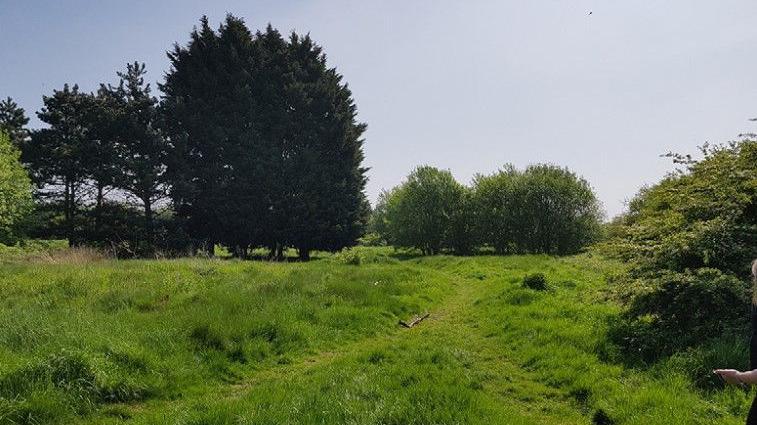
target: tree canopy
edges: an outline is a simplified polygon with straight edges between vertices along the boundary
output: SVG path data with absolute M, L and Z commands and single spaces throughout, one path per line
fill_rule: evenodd
M 29 133 L 26 127 L 29 123 L 29 119 L 26 115 L 24 109 L 19 107 L 17 103 L 12 100 L 13 99 L 9 97 L 4 100 L 0 101 L 0 130 L 6 133 L 16 148 L 20 148 L 27 138 Z
M 565 254 L 574 253 L 598 239 L 602 214 L 600 205 L 588 182 L 567 169 L 547 164 L 531 165 L 521 172 L 510 165 L 490 176 L 477 176 L 474 183 L 475 203 L 477 211 L 477 224 L 482 241 L 501 252 Z
M 172 187 L 171 194 L 178 215 L 186 221 L 190 234 L 208 246 L 220 242 L 242 253 L 255 246 L 266 246 L 277 256 L 286 245 L 297 248 L 305 260 L 313 249 L 335 250 L 353 244 L 362 233 L 368 209 L 364 191 L 366 169 L 362 167 L 362 135 L 366 126 L 356 121 L 356 109 L 349 90 L 336 70 L 328 67 L 322 49 L 308 37 L 292 33 L 287 40 L 270 26 L 263 32 L 251 33 L 242 20 L 229 15 L 217 31 L 212 30 L 204 17 L 187 46 L 177 46 L 169 55 L 172 67 L 161 87 L 165 94 L 162 108 L 166 117 L 166 130 L 172 144 L 172 157 L 168 162 L 168 176 Z
M 17 235 L 16 228 L 19 222 L 31 210 L 31 184 L 27 173 L 20 162 L 20 152 L 11 142 L 7 134 L 0 130 L 0 242 L 12 242 Z
M 425 254 L 434 255 L 445 249 L 466 252 L 470 250 L 472 244 L 468 242 L 472 235 L 466 231 L 467 206 L 466 201 L 468 189 L 456 181 L 449 171 L 441 170 L 428 166 L 422 166 L 415 169 L 407 178 L 405 182 L 391 190 L 382 194 L 375 211 L 376 229 L 381 232 L 390 244 L 401 247 L 410 247 L 419 249 Z

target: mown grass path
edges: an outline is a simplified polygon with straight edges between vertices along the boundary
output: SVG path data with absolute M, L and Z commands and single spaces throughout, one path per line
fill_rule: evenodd
M 476 389 L 490 394 L 493 404 L 499 404 L 504 415 L 488 418 L 499 423 L 586 423 L 585 418 L 575 412 L 569 401 L 554 398 L 554 392 L 544 385 L 533 382 L 528 373 L 509 361 L 506 356 L 497 354 L 497 343 L 486 337 L 481 329 L 472 318 L 475 301 L 487 295 L 491 288 L 484 282 L 460 278 L 453 286 L 454 292 L 443 303 L 435 307 L 430 317 L 411 330 L 399 327 L 391 333 L 353 342 L 342 347 L 338 350 L 321 352 L 298 359 L 295 364 L 279 365 L 256 373 L 240 383 L 222 390 L 222 397 L 234 400 L 243 399 L 256 387 L 279 384 L 281 380 L 314 375 L 318 369 L 339 368 L 342 364 L 377 353 L 389 353 L 397 350 L 442 347 L 464 358 L 466 373 L 483 378 L 481 382 L 475 382 Z M 547 396 L 550 402 L 534 407 L 532 396 L 515 398 L 511 395 L 521 393 L 527 387 L 534 387 L 530 390 Z M 299 385 L 302 390 L 309 390 L 306 382 Z M 403 359 L 410 363 L 413 359 Z

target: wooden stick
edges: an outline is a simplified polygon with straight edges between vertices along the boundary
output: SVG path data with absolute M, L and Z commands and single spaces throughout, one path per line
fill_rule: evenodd
M 407 328 L 411 328 L 418 324 L 422 321 L 430 316 L 430 313 L 425 313 L 424 315 L 420 316 L 415 316 L 411 321 L 407 322 L 406 322 L 402 320 L 399 321 L 399 325 L 400 325 Z

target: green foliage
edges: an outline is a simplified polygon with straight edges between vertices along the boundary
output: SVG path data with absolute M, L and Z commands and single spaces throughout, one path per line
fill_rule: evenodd
M 361 265 L 342 264 L 337 255 L 308 263 L 283 263 L 206 260 L 100 260 L 83 263 L 44 263 L 32 259 L 4 262 L 0 273 L 0 423 L 102 424 L 209 423 L 321 423 L 550 424 L 585 425 L 595 419 L 634 425 L 739 424 L 749 407 L 750 394 L 733 388 L 720 389 L 698 383 L 705 367 L 732 357 L 745 343 L 700 347 L 688 357 L 683 354 L 672 357 L 664 367 L 643 370 L 601 360 L 609 320 L 621 311 L 604 297 L 604 275 L 616 271 L 617 266 L 595 256 L 565 257 L 534 256 L 414 257 L 404 260 L 390 248 L 359 247 Z M 551 282 L 573 281 L 546 294 L 521 287 L 522 276 L 539 271 Z M 410 331 L 396 324 L 427 310 L 432 315 Z M 712 390 L 698 391 L 693 383 Z
M 58 207 L 62 220 L 61 229 L 65 238 L 72 244 L 80 243 L 77 233 L 81 207 L 84 202 L 90 179 L 94 179 L 98 188 L 103 189 L 110 182 L 114 168 L 110 159 L 112 151 L 106 140 L 101 138 L 98 125 L 102 111 L 95 95 L 80 92 L 77 85 L 70 87 L 67 83 L 63 89 L 54 91 L 53 95 L 43 97 L 44 108 L 36 115 L 49 127 L 33 132 L 31 138 L 23 147 L 23 161 L 29 165 L 35 183 L 44 190 L 37 191 L 40 202 Z
M 574 253 L 597 240 L 600 233 L 601 208 L 589 184 L 567 169 L 549 165 L 534 165 L 521 172 L 510 166 L 490 176 L 477 176 L 474 183 L 476 219 L 477 230 L 483 243 L 492 246 L 499 252 L 567 254 Z
M 117 87 L 102 85 L 99 95 L 104 98 L 108 104 L 107 132 L 116 149 L 114 161 L 120 171 L 113 177 L 113 186 L 122 190 L 143 209 L 144 222 L 141 227 L 144 233 L 142 254 L 148 254 L 156 247 L 157 237 L 155 226 L 155 204 L 166 197 L 165 165 L 169 147 L 168 143 L 161 133 L 157 99 L 151 95 L 151 86 L 143 81 L 146 74 L 145 64 L 135 63 L 127 65 L 126 72 L 119 72 L 120 82 Z
M 741 334 L 748 325 L 750 298 L 748 285 L 742 280 L 714 269 L 704 269 L 683 273 L 668 272 L 648 281 L 650 288 L 634 297 L 629 309 L 621 316 L 609 336 L 626 353 L 623 361 L 651 363 L 661 357 L 699 345 L 715 337 L 732 334 Z
M 252 34 L 241 19 L 229 15 L 217 32 L 210 28 L 207 18 L 203 18 L 201 27 L 192 33 L 190 43 L 185 47 L 177 46 L 169 55 L 172 67 L 161 87 L 165 94 L 162 109 L 166 118 L 166 131 L 173 143 L 168 172 L 178 216 L 184 220 L 191 235 L 210 246 L 220 242 L 241 255 L 256 247 L 267 247 L 278 258 L 286 247 L 296 247 L 302 259 L 308 259 L 310 251 L 315 249 L 335 251 L 354 244 L 363 233 L 369 207 L 364 192 L 366 180 L 362 148 L 365 125 L 356 121 L 357 111 L 349 89 L 335 69 L 327 66 L 325 54 L 311 38 L 293 33 L 286 39 L 270 25 L 265 31 Z
M 390 252 L 387 248 L 379 249 L 360 246 L 346 248 L 332 256 L 332 260 L 338 263 L 352 265 L 375 264 L 384 264 L 397 263 L 396 259 L 392 257 Z
M 373 226 L 390 244 L 400 247 L 417 248 L 425 254 L 432 255 L 440 253 L 442 249 L 448 249 L 460 253 L 469 253 L 474 246 L 471 219 L 469 189 L 457 182 L 449 171 L 444 171 L 428 166 L 423 166 L 415 169 L 403 184 L 381 195 L 373 219 Z
M 510 166 L 490 176 L 477 176 L 472 189 L 457 183 L 448 171 L 441 171 L 431 167 L 420 167 L 413 171 L 403 184 L 381 194 L 371 217 L 370 228 L 388 243 L 396 246 L 417 248 L 426 254 L 434 254 L 446 249 L 459 254 L 470 254 L 482 245 L 492 247 L 499 253 L 531 253 L 568 254 L 577 252 L 598 239 L 601 232 L 600 220 L 602 215 L 599 203 L 587 182 L 566 169 L 549 165 L 535 165 L 522 172 Z
M 702 267 L 710 267 L 741 275 L 747 275 L 750 261 L 757 256 L 757 141 L 743 140 L 729 145 L 702 148 L 704 159 L 695 161 L 674 155 L 677 163 L 683 163 L 684 169 L 667 177 L 657 185 L 642 190 L 630 204 L 628 213 L 622 219 L 625 225 L 622 235 L 614 240 L 609 247 L 624 258 L 639 260 L 640 266 L 649 270 L 664 269 L 679 271 Z
M 31 190 L 31 184 L 28 174 L 19 161 L 20 153 L 11 143 L 7 135 L 0 130 L 0 243 L 12 243 L 17 239 L 19 222 L 30 212 L 32 207 Z
M 8 98 L 0 102 L 0 131 L 7 134 L 11 142 L 16 148 L 20 148 L 28 138 L 29 132 L 26 127 L 29 123 L 29 119 L 26 115 L 24 109 L 19 107 L 9 96 Z
M 750 297 L 747 280 L 751 260 L 757 256 L 757 142 L 746 139 L 726 145 L 702 148 L 703 159 L 696 161 L 687 156 L 671 155 L 676 163 L 684 167 L 655 185 L 643 189 L 630 203 L 628 213 L 614 221 L 610 241 L 602 245 L 603 250 L 634 264 L 629 275 L 614 284 L 631 302 L 628 312 L 614 325 L 613 338 L 626 358 L 647 363 L 691 348 L 696 354 L 699 346 L 719 345 L 718 341 L 745 338 L 748 330 L 748 306 Z

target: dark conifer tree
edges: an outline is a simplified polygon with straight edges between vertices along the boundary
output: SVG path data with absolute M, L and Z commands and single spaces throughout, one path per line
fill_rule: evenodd
M 29 119 L 25 114 L 24 109 L 19 107 L 9 96 L 8 98 L 0 102 L 0 130 L 6 133 L 9 137 L 11 141 L 17 148 L 21 148 L 23 144 L 27 139 L 29 135 L 29 130 L 25 127 L 29 124 Z
M 349 90 L 335 70 L 328 68 L 322 50 L 308 37 L 301 38 L 294 34 L 287 41 L 272 26 L 252 36 L 240 19 L 229 15 L 217 32 L 211 29 L 206 18 L 201 21 L 201 28 L 192 32 L 190 43 L 185 47 L 176 46 L 169 56 L 173 66 L 161 88 L 165 93 L 163 109 L 172 152 L 169 168 L 173 199 L 178 214 L 186 219 L 190 233 L 210 245 L 220 241 L 243 255 L 249 247 L 266 246 L 279 258 L 286 246 L 296 247 L 304 260 L 313 249 L 335 250 L 353 243 L 362 233 L 368 210 L 364 194 L 365 169 L 361 167 L 363 125 L 356 122 L 356 109 Z
M 367 168 L 363 168 L 362 136 L 366 125 L 356 122 L 357 111 L 349 89 L 335 69 L 327 67 L 326 58 L 320 46 L 316 45 L 309 36 L 301 37 L 294 33 L 289 38 L 289 59 L 293 78 L 286 88 L 289 133 L 285 139 L 288 143 L 282 156 L 288 159 L 286 180 L 289 184 L 289 198 L 293 201 L 287 212 L 290 222 L 287 228 L 289 235 L 288 239 L 298 250 L 301 259 L 307 260 L 312 249 L 335 250 L 351 244 L 362 235 L 369 211 L 369 206 L 364 195 Z
M 201 28 L 192 32 L 190 43 L 185 47 L 176 46 L 169 56 L 172 67 L 160 89 L 166 94 L 163 104 L 167 132 L 172 148 L 172 156 L 168 163 L 172 189 L 171 193 L 178 216 L 186 220 L 189 233 L 202 242 L 210 253 L 214 244 L 226 238 L 231 245 L 244 244 L 251 235 L 251 226 L 245 224 L 246 220 L 255 219 L 258 215 L 244 214 L 244 210 L 252 213 L 260 202 L 251 192 L 241 193 L 239 189 L 243 181 L 251 181 L 253 190 L 260 182 L 248 175 L 252 170 L 242 170 L 238 167 L 254 154 L 248 146 L 255 137 L 251 113 L 264 106 L 254 105 L 250 84 L 252 36 L 241 20 L 229 15 L 217 33 L 210 28 L 206 17 L 201 20 Z
M 66 83 L 63 89 L 43 98 L 44 108 L 37 113 L 40 120 L 50 127 L 33 132 L 30 142 L 25 145 L 22 154 L 22 160 L 29 165 L 33 178 L 40 188 L 38 195 L 43 202 L 51 202 L 60 206 L 63 217 L 63 236 L 67 237 L 71 246 L 77 243 L 75 224 L 80 207 L 85 197 L 85 187 L 89 175 L 88 171 L 91 167 L 88 141 L 89 136 L 92 101 L 92 95 L 80 92 L 78 86 L 69 87 Z
M 126 71 L 117 73 L 121 80 L 118 86 L 101 86 L 100 95 L 107 99 L 107 110 L 110 114 L 110 125 L 106 125 L 104 129 L 111 132 L 115 147 L 116 158 L 114 162 L 119 170 L 114 179 L 114 184 L 135 199 L 143 210 L 145 233 L 148 244 L 152 249 L 154 242 L 154 204 L 165 197 L 165 171 L 166 143 L 159 129 L 158 100 L 151 95 L 151 87 L 143 80 L 146 73 L 145 65 L 136 62 L 128 65 Z

